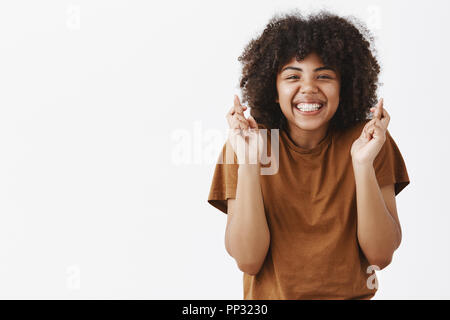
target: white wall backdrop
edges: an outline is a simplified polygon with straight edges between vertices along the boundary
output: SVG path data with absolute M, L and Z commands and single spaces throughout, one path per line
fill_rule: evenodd
M 412 183 L 396 198 L 404 239 L 390 266 L 378 273 L 380 288 L 374 299 L 448 299 L 450 280 L 450 209 L 447 184 L 450 179 L 449 116 L 450 45 L 443 31 L 450 29 L 450 3 L 446 1 L 159 1 L 92 0 L 11 1 L 0 3 L 0 298 L 115 299 L 242 299 L 242 274 L 224 248 L 225 215 L 209 205 L 207 199 L 215 161 L 226 136 L 226 114 L 237 90 L 241 64 L 236 60 L 246 43 L 260 32 L 274 14 L 296 8 L 309 12 L 324 8 L 343 15 L 354 15 L 366 22 L 375 35 L 382 72 L 380 93 L 392 118 L 389 128 L 405 159 Z

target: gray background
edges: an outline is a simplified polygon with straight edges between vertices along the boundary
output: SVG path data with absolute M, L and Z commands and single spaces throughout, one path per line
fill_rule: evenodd
M 354 15 L 365 21 L 376 37 L 376 45 L 382 69 L 380 94 L 391 117 L 389 129 L 404 157 L 412 183 L 396 198 L 404 239 L 390 266 L 377 273 L 381 285 L 374 299 L 414 299 L 449 298 L 450 273 L 448 180 L 449 175 L 449 110 L 448 96 L 450 46 L 442 30 L 450 30 L 449 1 L 135 1 L 116 0 L 64 1 L 30 1 L 1 1 L 0 10 L 0 298 L 120 299 L 242 299 L 242 274 L 224 248 L 225 215 L 209 205 L 207 199 L 215 161 L 225 140 L 227 127 L 225 116 L 238 90 L 240 65 L 237 59 L 246 43 L 260 32 L 273 14 L 295 8 L 310 12 L 324 7 L 343 15 Z

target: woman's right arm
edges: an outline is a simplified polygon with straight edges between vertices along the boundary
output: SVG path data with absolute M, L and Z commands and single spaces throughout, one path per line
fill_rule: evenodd
M 246 273 L 253 275 L 258 273 L 265 259 L 270 243 L 270 235 L 265 214 L 260 182 L 259 165 L 253 164 L 245 164 L 239 166 L 237 187 L 235 199 L 228 199 L 228 205 L 227 224 L 225 236 L 225 243 L 227 251 L 236 261 L 240 270 Z
M 228 199 L 227 219 L 227 223 L 225 235 L 225 245 L 228 252 L 236 261 L 241 271 L 253 275 L 258 273 L 266 257 L 270 242 L 270 235 L 265 213 L 260 182 L 260 164 L 259 160 L 260 151 L 262 147 L 257 123 L 251 115 L 247 120 L 243 112 L 246 107 L 241 105 L 238 97 L 235 95 L 234 105 L 226 116 L 231 129 L 229 139 L 238 159 L 239 163 L 236 193 L 235 199 Z M 249 159 L 257 159 L 256 163 L 246 163 L 245 158 L 245 150 L 249 150 Z M 250 148 L 244 136 L 248 136 L 250 140 L 258 142 Z M 245 144 L 247 146 L 243 149 L 239 148 L 239 145 L 243 146 Z

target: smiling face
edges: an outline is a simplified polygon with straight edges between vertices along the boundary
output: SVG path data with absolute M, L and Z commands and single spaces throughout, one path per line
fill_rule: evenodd
M 277 76 L 276 82 L 278 97 L 276 102 L 280 104 L 281 109 L 288 122 L 288 129 L 290 132 L 299 130 L 316 131 L 320 131 L 326 129 L 331 119 L 335 113 L 339 104 L 340 78 L 337 71 L 328 66 L 325 66 L 319 56 L 315 53 L 311 53 L 299 62 L 294 58 L 288 63 L 281 68 L 281 72 Z

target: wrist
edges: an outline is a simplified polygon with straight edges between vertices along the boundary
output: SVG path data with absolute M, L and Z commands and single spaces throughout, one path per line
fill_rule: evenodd
M 238 174 L 246 174 L 255 175 L 259 176 L 260 172 L 260 163 L 254 164 L 242 163 L 244 164 L 239 164 L 238 170 Z
M 372 167 L 373 169 L 373 160 L 359 160 L 352 157 L 352 163 L 353 167 L 357 167 L 366 168 Z
M 355 174 L 374 171 L 373 163 L 371 162 L 364 162 L 352 161 L 353 169 L 353 170 Z

